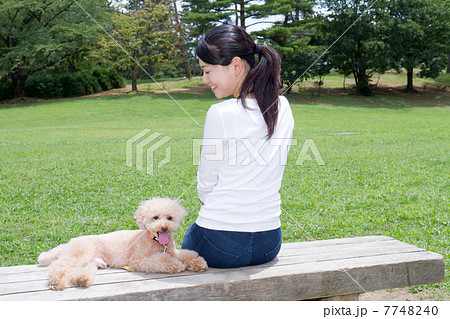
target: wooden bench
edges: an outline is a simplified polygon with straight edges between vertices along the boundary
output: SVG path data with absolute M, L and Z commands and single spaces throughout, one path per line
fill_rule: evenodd
M 444 280 L 445 266 L 442 256 L 384 236 L 363 237 L 283 244 L 279 256 L 273 261 L 267 264 L 235 269 L 210 269 L 202 273 L 183 272 L 176 274 L 150 274 L 131 272 L 119 269 L 99 270 L 95 284 L 88 288 L 70 288 L 63 291 L 53 291 L 48 288 L 47 268 L 35 265 L 7 267 L 0 268 L 0 301 L 9 300 L 194 300 L 300 300 L 321 299 L 338 296 L 353 295 L 377 290 L 440 282 Z

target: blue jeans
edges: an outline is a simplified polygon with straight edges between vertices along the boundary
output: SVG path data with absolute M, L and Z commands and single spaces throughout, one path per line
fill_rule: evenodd
M 187 249 L 196 251 L 205 259 L 209 267 L 220 268 L 232 268 L 266 263 L 274 259 L 280 250 L 282 239 L 280 228 L 274 230 L 259 232 L 241 232 L 212 230 L 201 227 L 194 223 L 187 229 L 182 245 L 182 249 Z

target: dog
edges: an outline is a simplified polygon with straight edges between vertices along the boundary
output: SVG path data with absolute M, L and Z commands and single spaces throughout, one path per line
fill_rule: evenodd
M 207 262 L 195 252 L 188 250 L 176 250 L 175 243 L 172 233 L 176 230 L 186 215 L 186 211 L 178 200 L 157 197 L 141 202 L 135 213 L 134 217 L 140 230 L 122 230 L 106 234 L 83 236 L 71 239 L 68 243 L 60 245 L 48 251 L 41 253 L 38 258 L 38 263 L 43 266 L 49 266 L 49 288 L 55 290 L 63 290 L 70 286 L 90 287 L 94 282 L 96 273 L 98 268 L 121 268 L 139 272 L 164 273 L 176 273 L 186 270 L 198 272 L 207 270 Z

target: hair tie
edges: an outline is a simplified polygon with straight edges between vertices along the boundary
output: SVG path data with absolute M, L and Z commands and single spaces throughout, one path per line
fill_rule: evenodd
M 255 45 L 254 54 L 257 55 L 259 54 L 259 45 L 257 44 Z

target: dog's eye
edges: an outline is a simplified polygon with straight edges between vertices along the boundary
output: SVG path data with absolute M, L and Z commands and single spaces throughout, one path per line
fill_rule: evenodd
M 160 218 L 158 216 L 154 216 L 154 220 L 158 220 Z
M 172 220 L 172 218 L 173 217 L 169 216 L 168 215 L 167 220 Z

